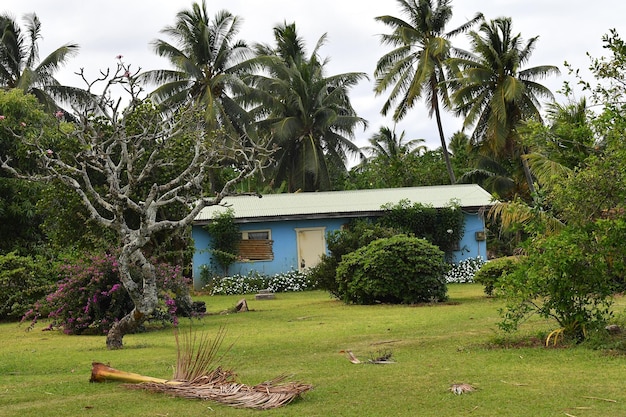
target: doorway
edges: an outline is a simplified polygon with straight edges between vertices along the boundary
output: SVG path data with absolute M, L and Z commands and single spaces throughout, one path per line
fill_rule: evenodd
M 295 229 L 297 237 L 298 269 L 301 271 L 314 266 L 320 262 L 322 255 L 326 253 L 325 234 L 325 227 L 319 227 L 315 228 L 297 228 Z

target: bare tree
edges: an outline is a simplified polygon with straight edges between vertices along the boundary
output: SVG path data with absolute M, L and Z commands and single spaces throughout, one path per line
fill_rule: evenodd
M 81 69 L 80 75 L 94 98 L 89 107 L 75 108 L 76 120 L 73 124 L 57 123 L 64 142 L 57 151 L 51 144 L 43 125 L 35 137 L 27 137 L 10 132 L 30 148 L 41 169 L 36 172 L 22 172 L 15 168 L 9 156 L 0 156 L 0 166 L 18 177 L 34 181 L 59 180 L 77 193 L 93 219 L 116 232 L 120 248 L 119 262 L 120 280 L 134 302 L 134 309 L 113 326 L 107 336 L 107 348 L 112 349 L 121 348 L 123 336 L 133 331 L 151 315 L 158 303 L 158 291 L 154 267 L 146 253 L 146 246 L 156 233 L 188 226 L 204 207 L 219 204 L 242 180 L 260 172 L 270 161 L 273 150 L 253 139 L 254 135 L 234 138 L 221 131 L 206 131 L 201 110 L 191 105 L 172 115 L 163 115 L 147 101 L 141 99 L 142 91 L 129 67 L 120 60 L 115 71 L 102 72 L 97 80 L 89 82 Z M 227 165 L 234 174 L 216 194 L 208 196 L 204 193 L 205 175 L 209 168 L 222 167 Z M 95 86 L 103 86 L 102 92 L 93 94 Z M 120 93 L 120 98 L 112 99 L 116 91 Z M 61 119 L 64 115 L 60 112 L 56 114 Z

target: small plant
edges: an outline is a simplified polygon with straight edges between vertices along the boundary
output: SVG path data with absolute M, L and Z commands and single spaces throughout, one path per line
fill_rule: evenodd
M 475 274 L 485 265 L 485 261 L 479 255 L 478 257 L 465 259 L 456 264 L 452 264 L 450 269 L 445 276 L 447 283 L 470 283 L 474 282 Z

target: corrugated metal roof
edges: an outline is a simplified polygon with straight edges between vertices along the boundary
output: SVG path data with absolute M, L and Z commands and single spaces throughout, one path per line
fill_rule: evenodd
M 229 207 L 233 210 L 235 219 L 242 221 L 260 221 L 272 218 L 301 217 L 321 217 L 325 215 L 331 215 L 337 217 L 342 214 L 348 214 L 353 215 L 380 212 L 383 205 L 390 203 L 395 204 L 402 200 L 409 200 L 411 204 L 418 203 L 438 208 L 447 207 L 453 199 L 463 208 L 474 208 L 492 205 L 492 196 L 478 185 L 472 184 L 453 185 L 341 191 L 293 193 L 289 194 L 272 194 L 264 195 L 260 198 L 255 196 L 230 196 L 223 199 L 221 205 L 205 207 L 196 218 L 195 222 L 204 223 L 212 219 L 216 213 L 223 212 Z

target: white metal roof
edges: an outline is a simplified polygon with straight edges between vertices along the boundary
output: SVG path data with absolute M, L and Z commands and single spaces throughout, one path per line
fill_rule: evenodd
M 260 198 L 256 196 L 230 196 L 223 199 L 221 205 L 205 207 L 196 218 L 194 222 L 205 223 L 211 220 L 216 213 L 224 212 L 228 207 L 233 210 L 234 218 L 242 222 L 256 222 L 265 220 L 297 217 L 304 218 L 337 217 L 346 215 L 354 217 L 383 211 L 380 206 L 390 203 L 394 204 L 407 199 L 411 204 L 418 203 L 438 208 L 445 207 L 453 200 L 464 208 L 477 208 L 491 205 L 493 201 L 492 196 L 478 185 L 472 184 L 450 185 L 341 191 L 292 193 L 288 194 L 267 194 Z

